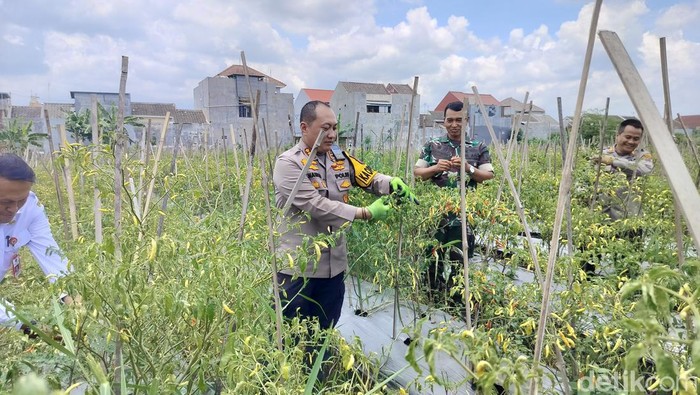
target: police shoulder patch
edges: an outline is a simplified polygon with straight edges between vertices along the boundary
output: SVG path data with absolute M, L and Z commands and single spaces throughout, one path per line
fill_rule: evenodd
M 354 171 L 354 175 L 356 184 L 363 188 L 369 187 L 377 173 L 378 172 L 374 170 L 369 166 L 345 152 L 343 152 L 348 159 Z

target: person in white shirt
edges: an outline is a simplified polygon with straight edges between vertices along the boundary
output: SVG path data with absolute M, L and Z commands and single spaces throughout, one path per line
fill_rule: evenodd
M 20 248 L 26 246 L 51 283 L 71 272 L 67 260 L 63 257 L 50 229 L 48 219 L 42 206 L 31 189 L 35 181 L 35 173 L 23 159 L 13 154 L 5 153 L 0 155 L 0 241 L 3 253 L 0 263 L 0 282 L 4 279 L 8 272 L 15 276 L 19 276 L 22 268 L 19 252 Z M 12 305 L 0 296 L 0 326 L 22 328 L 22 324 L 5 308 Z M 62 295 L 61 300 L 67 304 L 73 303 L 71 297 L 67 295 Z

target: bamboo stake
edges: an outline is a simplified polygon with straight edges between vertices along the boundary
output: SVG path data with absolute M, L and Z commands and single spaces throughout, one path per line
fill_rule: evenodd
M 665 37 L 660 37 L 660 48 L 662 81 L 664 93 L 665 111 L 664 117 L 666 118 L 666 122 L 670 135 L 673 136 L 673 128 L 672 111 L 668 73 L 666 45 L 666 41 Z M 674 210 L 675 232 L 678 260 L 679 267 L 685 264 L 685 259 L 683 236 L 684 232 L 683 228 L 682 215 L 679 209 L 680 206 L 677 197 L 674 196 Z
M 97 115 L 98 108 L 97 105 L 97 99 L 95 95 L 91 95 L 91 114 L 92 144 L 91 150 L 92 156 L 92 161 L 95 166 L 99 167 L 99 158 L 98 158 L 100 142 L 99 129 Z M 102 217 L 101 204 L 101 195 L 98 183 L 98 176 L 96 173 L 93 177 L 94 188 L 93 192 L 94 202 L 94 207 L 93 211 L 94 215 L 95 230 L 95 242 L 100 245 L 103 241 Z
M 513 115 L 513 120 L 510 134 L 509 139 L 507 146 L 507 152 L 506 163 L 510 164 L 512 158 L 514 143 L 515 140 L 517 140 L 517 135 L 516 126 L 519 130 L 519 126 L 522 118 L 522 115 L 525 110 L 525 103 L 527 103 L 529 95 L 529 92 L 526 92 L 524 100 L 522 103 L 521 111 Z M 496 203 L 500 202 L 500 200 L 503 188 L 506 181 L 504 176 L 503 178 L 502 176 L 500 185 L 498 190 L 496 199 Z M 485 119 L 488 117 L 484 117 Z M 483 117 L 483 111 L 482 114 Z
M 509 163 L 503 156 L 502 148 L 489 119 L 486 116 L 484 119 L 488 130 L 494 144 L 497 157 L 504 171 L 504 177 L 507 181 L 511 191 L 515 204 L 517 212 L 525 231 L 530 254 L 533 262 L 535 276 L 540 284 L 542 284 L 542 275 L 540 269 L 536 250 L 532 238 L 529 225 L 527 221 L 521 200 L 513 181 L 509 168 Z M 471 86 L 482 114 L 485 110 L 476 86 Z
M 273 221 L 272 214 L 272 207 L 270 199 L 270 185 L 266 170 L 263 156 L 259 154 L 259 164 L 261 171 L 261 179 L 263 187 L 263 193 L 266 209 L 266 219 L 268 231 L 268 247 L 271 259 L 272 266 L 273 296 L 275 308 L 275 318 L 277 346 L 279 351 L 283 351 L 282 332 L 282 306 L 279 294 L 279 280 L 277 275 L 278 271 L 275 236 L 274 234 L 276 227 Z M 311 159 L 306 163 L 312 163 Z
M 533 103 L 532 100 L 529 103 L 528 112 L 526 120 L 525 127 L 523 134 L 521 147 L 520 156 L 521 163 L 517 170 L 518 187 L 517 189 L 519 195 L 521 190 L 522 174 L 523 170 L 527 163 L 526 159 L 527 141 L 527 136 L 529 129 L 529 122 L 530 122 Z
M 401 149 L 399 141 L 403 130 L 404 123 L 404 119 L 406 115 L 406 109 L 404 105 L 404 110 L 402 113 L 401 123 L 399 128 L 395 134 L 395 138 L 393 142 L 395 144 L 394 149 L 395 147 L 395 158 L 394 173 L 392 174 L 398 174 L 401 160 Z
M 610 31 L 601 31 L 599 35 L 625 87 L 632 102 L 644 125 L 648 128 L 649 135 L 663 167 L 666 172 L 674 194 L 680 205 L 695 245 L 696 250 L 700 251 L 700 209 L 700 197 L 687 168 L 683 162 L 679 151 L 669 133 L 662 132 L 667 127 L 662 120 L 644 83 L 617 35 Z
M 63 171 L 65 179 L 68 198 L 70 220 L 72 239 L 74 242 L 78 237 L 78 226 L 77 213 L 75 201 L 75 196 L 72 183 L 72 176 L 71 161 L 68 155 L 72 149 L 71 148 L 67 140 L 65 125 L 61 124 L 59 126 L 59 132 L 62 144 L 65 151 L 63 155 L 64 163 Z
M 566 201 L 570 194 L 572 179 L 574 154 L 581 116 L 581 111 L 587 82 L 599 15 L 603 0 L 596 0 L 593 12 L 584 62 L 571 133 L 568 144 L 566 159 L 563 166 L 563 172 L 559 190 L 557 208 L 553 225 L 553 230 L 547 266 L 546 278 L 542 290 L 543 294 L 533 360 L 533 375 L 540 364 L 547 319 L 549 312 L 551 287 L 559 243 L 559 238 Z M 531 381 L 530 390 L 531 395 L 537 394 L 539 382 L 534 376 Z
M 260 120 L 262 121 L 263 133 L 265 144 L 266 157 L 268 162 L 269 168 L 269 172 L 271 173 L 273 169 L 273 162 L 271 156 L 270 157 L 271 152 L 271 148 L 269 142 L 268 136 L 265 119 L 263 118 Z
M 239 198 L 243 198 L 243 186 L 241 182 L 240 165 L 239 163 L 238 152 L 236 137 L 236 134 L 233 127 L 233 124 L 230 124 L 230 134 L 232 139 L 234 163 L 236 175 L 236 182 L 238 186 L 239 190 Z
M 394 275 L 394 294 L 392 332 L 392 339 L 396 339 L 398 334 L 397 325 L 399 318 L 399 313 L 400 303 L 399 298 L 400 292 L 398 270 L 394 270 Z M 413 116 L 413 110 L 416 97 L 417 96 L 418 76 L 414 76 L 414 81 L 411 102 L 411 107 L 409 111 L 408 139 L 407 140 L 407 153 L 410 146 L 410 139 Z M 400 263 L 402 258 L 403 236 L 404 232 L 404 226 L 403 217 L 401 217 L 400 221 L 398 237 L 397 260 L 397 268 L 400 267 Z M 409 164 L 407 155 L 407 158 L 404 178 L 408 177 Z M 410 202 L 406 202 L 403 204 L 410 204 Z
M 61 192 L 60 182 L 54 157 L 56 150 L 54 145 L 49 117 L 48 110 L 44 108 L 44 115 L 47 131 L 47 138 L 49 143 L 50 153 L 51 171 L 56 193 L 57 200 L 62 221 L 65 240 L 71 239 L 71 235 Z
M 253 100 L 253 109 L 252 113 L 253 117 L 253 128 L 252 132 L 250 154 L 248 162 L 248 168 L 244 193 L 242 204 L 242 211 L 240 221 L 238 238 L 239 242 L 243 240 L 245 219 L 247 214 L 247 210 L 249 202 L 250 190 L 252 186 L 253 167 L 255 150 L 256 131 L 258 122 L 258 107 L 257 103 L 260 96 L 260 92 L 258 89 L 256 98 L 254 100 L 252 93 L 252 88 L 249 79 L 249 74 L 244 51 L 241 51 L 241 57 L 245 75 L 248 82 L 248 89 L 251 100 Z
M 607 120 L 610 100 L 609 96 L 606 100 L 606 104 L 603 122 L 600 129 L 599 136 L 599 145 L 598 149 L 599 157 L 599 164 L 602 157 L 604 146 L 604 133 L 607 126 Z M 598 165 L 596 172 L 596 176 L 592 195 L 590 205 L 590 209 L 593 209 L 596 202 L 598 193 L 599 181 L 602 169 L 602 166 Z
M 691 138 L 683 121 L 680 114 L 677 112 L 678 119 L 681 126 L 683 130 L 688 143 L 693 154 L 699 169 L 698 178 L 697 176 L 696 183 L 699 188 L 700 186 L 700 157 L 697 150 L 696 145 Z
M 115 148 L 115 166 L 114 189 L 115 196 L 114 201 L 115 209 L 114 213 L 115 227 L 114 233 L 115 259 L 118 266 L 121 263 L 122 257 L 120 241 L 122 228 L 121 225 L 121 211 L 122 207 L 121 192 L 123 185 L 122 155 L 124 140 L 123 132 L 124 122 L 125 93 L 128 69 L 128 57 L 122 55 L 122 62 L 119 95 L 119 100 Z M 117 336 L 115 344 L 115 358 L 113 364 L 113 369 L 115 373 L 114 387 L 114 391 L 117 395 L 121 395 L 127 388 L 121 388 L 123 359 L 122 352 L 122 341 L 120 336 Z M 116 330 L 121 332 L 121 325 L 118 321 Z
M 351 152 L 351 155 L 355 156 L 355 152 L 357 144 L 357 133 L 359 121 L 360 112 L 358 111 L 356 114 L 356 116 L 353 134 L 353 144 Z
M 147 121 L 147 125 L 142 135 L 142 139 L 140 145 L 140 166 L 139 177 L 137 193 L 139 202 L 143 202 L 144 194 L 143 187 L 146 175 L 146 171 L 148 162 L 148 155 L 150 142 L 149 140 L 151 124 L 151 120 L 150 117 Z
M 204 148 L 204 152 L 205 174 L 205 181 L 208 185 L 210 179 L 209 168 L 209 143 L 210 145 L 209 138 L 209 126 L 208 124 L 204 131 L 204 141 L 205 139 Z M 230 125 L 232 130 L 234 125 Z
M 176 130 L 173 152 L 170 165 L 169 176 L 175 177 L 177 174 L 177 159 L 178 153 L 180 149 L 182 128 L 183 128 L 183 124 L 179 124 Z M 161 209 L 159 213 L 158 223 L 157 227 L 156 238 L 158 239 L 162 236 L 164 225 L 164 221 L 165 213 L 167 209 L 170 192 L 169 190 L 166 190 L 162 201 Z
M 149 211 L 150 203 L 155 183 L 156 173 L 157 175 L 158 166 L 161 156 L 165 140 L 166 133 L 169 126 L 170 118 L 170 112 L 168 111 L 165 116 L 161 130 L 160 136 L 155 157 L 148 189 L 146 196 L 145 202 L 143 208 L 143 218 L 146 218 Z M 141 239 L 142 235 L 140 232 L 139 236 L 139 240 Z
M 467 134 L 466 136 L 469 108 L 469 103 L 466 95 L 463 102 L 462 125 L 462 130 L 460 133 L 460 212 L 461 230 L 461 244 L 463 264 L 465 315 L 465 320 L 467 331 L 472 329 L 470 298 L 470 282 L 469 261 L 467 231 L 466 200 L 466 189 L 467 179 L 465 165 L 466 159 L 465 155 Z
M 224 128 L 221 128 L 221 138 L 223 150 L 224 166 L 226 178 L 228 180 L 232 179 L 231 178 L 228 162 L 228 156 L 227 137 Z
M 259 101 L 260 94 L 258 90 L 258 94 L 257 99 L 254 99 L 252 87 L 250 82 L 249 73 L 247 65 L 244 51 L 241 51 L 241 58 L 247 83 L 248 91 L 252 106 L 253 110 L 253 125 L 251 139 L 250 144 L 250 150 L 251 164 L 255 155 L 257 138 L 258 118 L 256 112 L 257 104 Z

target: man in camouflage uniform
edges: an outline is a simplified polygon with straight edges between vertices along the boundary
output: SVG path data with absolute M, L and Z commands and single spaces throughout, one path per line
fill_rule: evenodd
M 461 162 L 460 155 L 461 140 L 463 136 L 463 102 L 456 101 L 448 104 L 444 111 L 444 126 L 447 132 L 445 136 L 431 139 L 423 146 L 421 154 L 414 167 L 414 175 L 424 180 L 430 180 L 439 187 L 458 188 Z M 475 140 L 465 141 L 465 173 L 470 178 L 466 181 L 469 188 L 476 188 L 477 184 L 493 178 L 494 174 L 488 147 L 484 144 Z M 442 219 L 435 237 L 441 246 L 451 242 L 458 241 L 457 246 L 461 248 L 462 235 L 460 218 L 455 213 L 450 213 Z M 429 284 L 431 289 L 443 289 L 447 283 L 441 274 L 444 270 L 443 259 L 444 252 L 440 251 L 440 255 L 437 264 L 431 264 L 429 268 Z M 472 257 L 475 243 L 475 239 L 471 227 L 467 224 L 468 257 Z M 453 261 L 462 261 L 461 257 L 457 254 L 451 252 L 448 257 Z M 453 272 L 459 268 L 455 266 Z
M 594 165 L 601 166 L 601 170 L 610 173 L 624 173 L 629 184 L 617 189 L 611 194 L 605 191 L 599 194 L 602 210 L 613 221 L 634 217 L 642 214 L 641 196 L 630 186 L 638 176 L 647 176 L 653 169 L 652 154 L 642 149 L 638 149 L 644 130 L 642 123 L 636 119 L 626 119 L 619 124 L 614 145 L 603 150 L 600 156 L 592 159 Z M 631 241 L 640 242 L 644 230 L 640 228 L 635 228 L 618 233 L 617 237 Z M 594 274 L 596 270 L 596 262 L 584 262 L 582 268 L 587 274 Z M 598 253 L 598 261 L 602 255 Z
M 602 170 L 610 173 L 623 172 L 631 184 L 637 176 L 647 176 L 653 169 L 652 155 L 642 149 L 638 149 L 644 130 L 643 126 L 638 119 L 628 119 L 621 122 L 617 131 L 615 145 L 605 148 L 599 157 L 593 158 L 593 163 L 602 166 Z M 600 197 L 603 203 L 603 211 L 613 220 L 623 219 L 641 214 L 641 202 L 638 196 L 631 195 L 628 188 L 621 188 L 615 191 L 615 197 L 604 194 Z
M 303 107 L 300 114 L 302 137 L 298 144 L 280 155 L 276 160 L 273 175 L 277 208 L 283 208 L 306 163 L 312 161 L 287 215 L 283 218 L 279 231 L 279 251 L 282 256 L 289 254 L 294 257 L 295 265 L 281 270 L 278 274 L 280 289 L 280 298 L 285 304 L 283 314 L 288 318 L 299 316 L 306 318 L 317 318 L 322 329 L 331 328 L 336 324 L 340 316 L 345 291 L 344 274 L 348 266 L 345 232 L 353 220 L 384 220 L 393 207 L 387 198 L 379 198 L 367 207 L 357 207 L 349 204 L 349 190 L 356 185 L 375 195 L 386 195 L 393 193 L 415 201 L 415 197 L 401 178 L 383 175 L 341 150 L 334 144 L 337 137 L 337 119 L 332 109 L 325 102 L 311 101 Z M 321 235 L 333 236 L 333 241 L 328 246 L 320 249 L 320 259 L 300 259 L 299 248 L 304 248 L 305 239 L 317 237 Z M 321 140 L 314 158 L 309 158 L 314 144 L 320 133 L 325 133 Z

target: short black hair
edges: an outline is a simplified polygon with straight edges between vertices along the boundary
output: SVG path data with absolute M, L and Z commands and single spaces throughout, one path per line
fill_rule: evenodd
M 449 109 L 453 111 L 458 112 L 463 110 L 463 102 L 459 101 L 454 101 L 449 103 L 448 103 L 444 110 L 443 115 L 443 117 L 446 117 L 446 111 Z
M 303 122 L 307 124 L 311 124 L 316 118 L 316 110 L 317 106 L 321 105 L 330 108 L 329 104 L 322 101 L 317 100 L 313 100 L 306 103 L 303 107 L 300 113 L 300 122 Z
M 643 133 L 644 129 L 644 128 L 640 120 L 639 120 L 635 118 L 630 118 L 622 121 L 619 126 L 617 131 L 617 135 L 621 134 L 624 130 L 627 125 L 631 126 L 637 129 L 641 129 Z
M 34 183 L 36 178 L 33 170 L 23 159 L 15 154 L 9 153 L 2 153 L 0 156 L 0 178 L 4 178 L 11 181 L 25 181 Z

